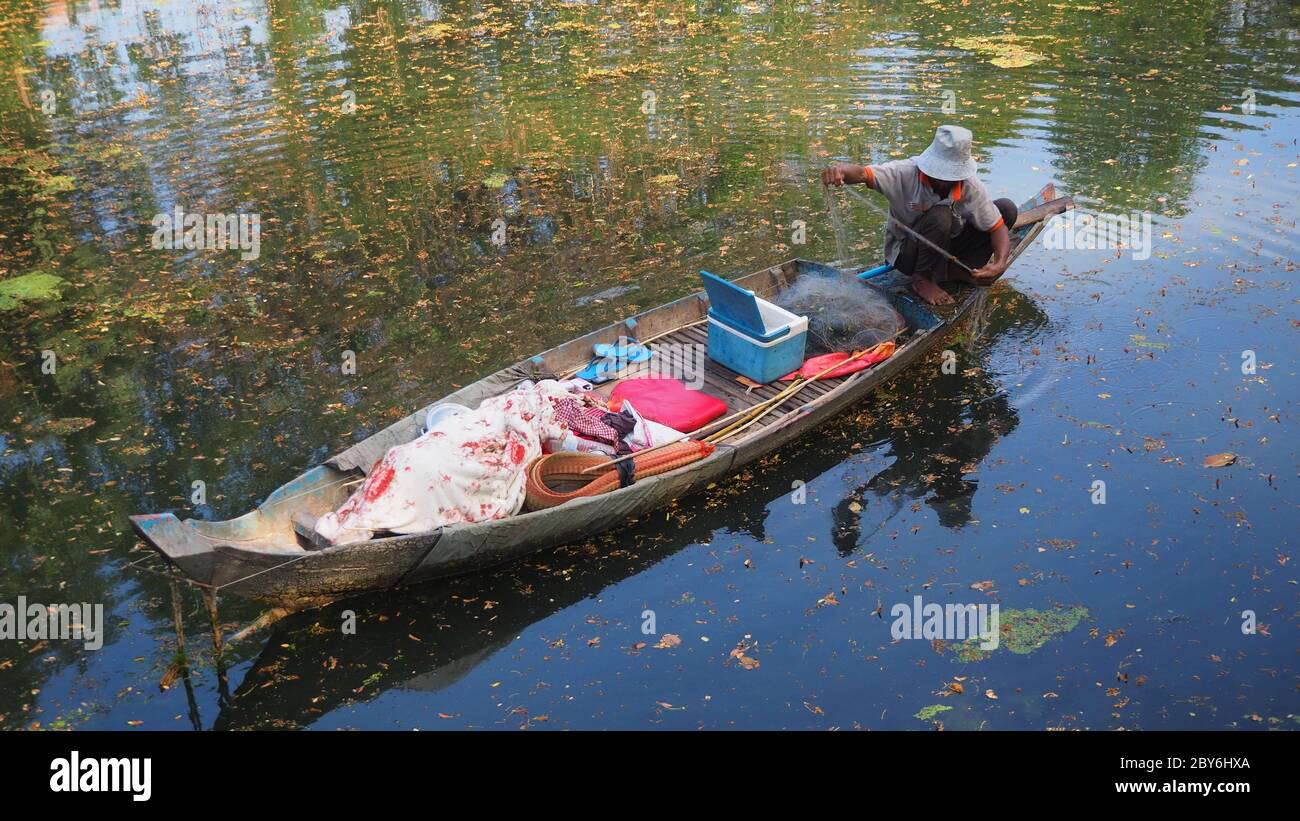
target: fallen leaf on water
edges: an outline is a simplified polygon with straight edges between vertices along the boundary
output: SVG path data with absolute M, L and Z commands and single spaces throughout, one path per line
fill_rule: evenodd
M 74 433 L 96 424 L 93 419 L 81 417 L 54 418 L 44 423 L 42 432 L 52 433 L 60 436 Z
M 1219 468 L 1229 466 L 1235 463 L 1237 457 L 1234 453 L 1224 452 L 1225 453 L 1212 454 L 1206 457 L 1203 462 L 1203 467 L 1212 468 Z
M 680 645 L 681 641 L 680 637 L 674 634 L 664 634 L 656 645 L 654 645 L 655 649 L 669 649 Z
M 174 683 L 180 672 L 180 667 L 179 663 L 173 663 L 166 671 L 159 684 L 160 690 L 165 691 L 169 689 Z
M 985 691 L 984 695 L 989 699 L 997 701 L 998 697 L 994 690 L 990 688 Z

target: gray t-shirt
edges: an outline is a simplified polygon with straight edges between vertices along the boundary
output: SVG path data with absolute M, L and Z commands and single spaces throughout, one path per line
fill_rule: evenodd
M 952 203 L 955 217 L 951 235 L 956 236 L 968 222 L 979 230 L 991 232 L 1003 224 L 1003 220 L 986 187 L 978 178 L 972 177 L 957 183 L 946 197 L 941 198 L 925 184 L 923 175 L 912 158 L 866 166 L 868 185 L 883 194 L 890 203 L 890 217 L 910 227 L 919 220 L 928 209 L 936 205 Z M 907 235 L 891 221 L 887 222 L 884 253 L 889 263 L 894 263 Z

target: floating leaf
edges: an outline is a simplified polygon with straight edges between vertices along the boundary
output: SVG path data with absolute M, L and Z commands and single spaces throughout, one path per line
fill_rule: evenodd
M 66 417 L 49 420 L 39 427 L 41 432 L 64 436 L 91 427 L 96 423 L 93 419 L 82 417 Z

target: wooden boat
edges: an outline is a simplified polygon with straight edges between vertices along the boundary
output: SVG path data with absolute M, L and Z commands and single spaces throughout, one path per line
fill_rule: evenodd
M 390 448 L 419 437 L 426 407 L 344 451 L 279 488 L 256 509 L 230 521 L 179 520 L 172 512 L 132 516 L 133 525 L 142 538 L 195 584 L 290 609 L 319 606 L 343 596 L 413 584 L 504 563 L 538 550 L 587 538 L 704 487 L 826 421 L 922 357 L 987 297 L 987 289 L 955 285 L 953 305 L 923 306 L 909 296 L 905 276 L 891 271 L 872 280 L 888 294 L 907 324 L 893 357 L 849 376 L 815 381 L 699 461 L 608 493 L 576 499 L 559 506 L 487 522 L 452 525 L 427 533 L 375 537 L 369 540 L 318 548 L 310 536 L 316 518 L 342 504 L 365 474 Z M 649 347 L 705 344 L 708 299 L 700 292 L 608 326 L 503 369 L 437 401 L 476 407 L 482 400 L 513 389 L 521 380 L 554 378 L 570 374 L 590 359 L 592 346 L 628 336 L 646 340 Z M 1021 214 L 1012 233 L 1012 262 L 1033 242 L 1049 217 L 1072 207 L 1068 197 L 1056 198 L 1050 184 L 1020 207 Z M 735 279 L 736 283 L 770 300 L 802 276 L 839 274 L 825 265 L 796 259 Z M 747 391 L 732 372 L 708 360 L 703 389 L 726 402 L 732 414 L 775 396 L 780 386 L 767 385 Z

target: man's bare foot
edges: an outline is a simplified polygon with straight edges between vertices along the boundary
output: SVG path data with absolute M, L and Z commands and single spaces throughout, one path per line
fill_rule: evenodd
M 929 279 L 921 276 L 913 275 L 910 281 L 911 287 L 927 303 L 940 305 L 953 303 L 954 299 L 940 287 Z

